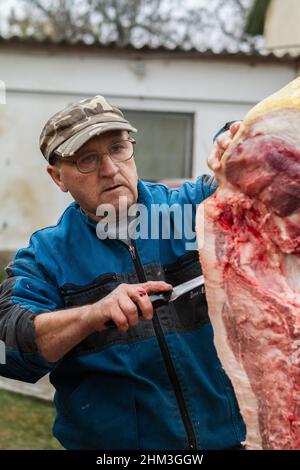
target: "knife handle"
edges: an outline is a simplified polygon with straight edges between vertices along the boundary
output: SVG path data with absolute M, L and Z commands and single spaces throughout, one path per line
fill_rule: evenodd
M 172 289 L 171 291 L 155 293 L 149 295 L 149 298 L 152 304 L 154 311 L 155 309 L 167 304 L 170 300 L 172 292 Z
M 166 291 L 168 292 L 164 292 L 154 293 L 149 295 L 149 298 L 152 304 L 154 310 L 162 306 L 167 304 L 169 302 L 172 292 L 173 291 Z M 113 320 L 109 320 L 105 323 L 105 327 L 108 329 L 116 328 L 116 325 Z M 139 308 L 138 309 L 139 317 L 142 318 L 143 316 Z

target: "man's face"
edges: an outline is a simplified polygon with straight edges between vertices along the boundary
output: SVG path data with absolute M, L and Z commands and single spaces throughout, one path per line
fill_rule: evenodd
M 109 132 L 96 136 L 83 145 L 74 155 L 74 160 L 84 155 L 92 152 L 96 152 L 102 155 L 99 166 L 93 173 L 83 174 L 79 172 L 76 165 L 61 160 L 55 166 L 49 165 L 47 171 L 54 180 L 64 192 L 69 191 L 72 196 L 86 213 L 95 220 L 99 219 L 95 215 L 98 206 L 102 204 L 111 204 L 118 210 L 120 196 L 127 196 L 128 207 L 137 201 L 137 183 L 138 177 L 134 157 L 127 161 L 117 163 L 113 162 L 105 152 L 109 146 L 121 140 L 128 139 L 128 131 L 109 131 Z

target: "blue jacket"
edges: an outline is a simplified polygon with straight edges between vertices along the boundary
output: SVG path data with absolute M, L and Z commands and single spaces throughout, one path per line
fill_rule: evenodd
M 171 225 L 171 239 L 163 239 L 161 232 L 156 239 L 137 239 L 131 252 L 123 242 L 116 240 L 100 240 L 96 235 L 96 227 L 75 202 L 66 209 L 56 226 L 37 231 L 31 237 L 29 246 L 17 253 L 12 264 L 7 268 L 8 278 L 2 283 L 0 293 L 0 338 L 6 343 L 7 353 L 6 364 L 0 366 L 0 375 L 33 383 L 50 371 L 51 381 L 55 388 L 56 417 L 53 430 L 55 436 L 67 449 L 146 449 L 150 450 L 217 449 L 231 448 L 245 438 L 245 429 L 231 384 L 220 364 L 213 343 L 213 332 L 208 318 L 205 294 L 200 288 L 186 294 L 167 306 L 158 309 L 152 321 L 143 321 L 123 334 L 114 329 L 92 334 L 56 363 L 48 363 L 37 350 L 33 321 L 35 315 L 94 302 L 105 296 L 120 283 L 143 282 L 145 278 L 153 280 L 165 280 L 175 285 L 201 274 L 197 250 L 187 251 L 184 235 L 178 240 L 174 235 L 174 219 Z M 194 228 L 196 205 L 214 192 L 216 186 L 211 176 L 202 176 L 194 183 L 185 183 L 178 189 L 170 189 L 160 184 L 138 182 L 139 201 L 149 208 L 153 204 L 193 204 L 191 224 Z

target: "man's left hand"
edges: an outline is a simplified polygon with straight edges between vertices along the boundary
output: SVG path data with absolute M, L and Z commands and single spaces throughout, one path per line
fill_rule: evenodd
M 217 137 L 214 143 L 213 149 L 208 158 L 208 165 L 212 171 L 217 171 L 220 167 L 221 163 L 220 162 L 224 153 L 232 141 L 234 137 L 241 125 L 241 121 L 237 121 L 230 125 L 229 130 L 222 133 Z

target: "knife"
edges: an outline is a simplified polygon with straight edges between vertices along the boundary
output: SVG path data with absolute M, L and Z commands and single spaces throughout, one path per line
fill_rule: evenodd
M 204 277 L 205 276 L 201 275 L 188 281 L 180 284 L 173 288 L 174 289 L 166 292 L 153 293 L 148 296 L 152 304 L 154 310 L 162 306 L 174 301 L 181 296 L 190 291 L 200 286 L 204 285 Z M 116 326 L 113 320 L 109 320 L 104 324 L 108 328 L 115 328 Z

